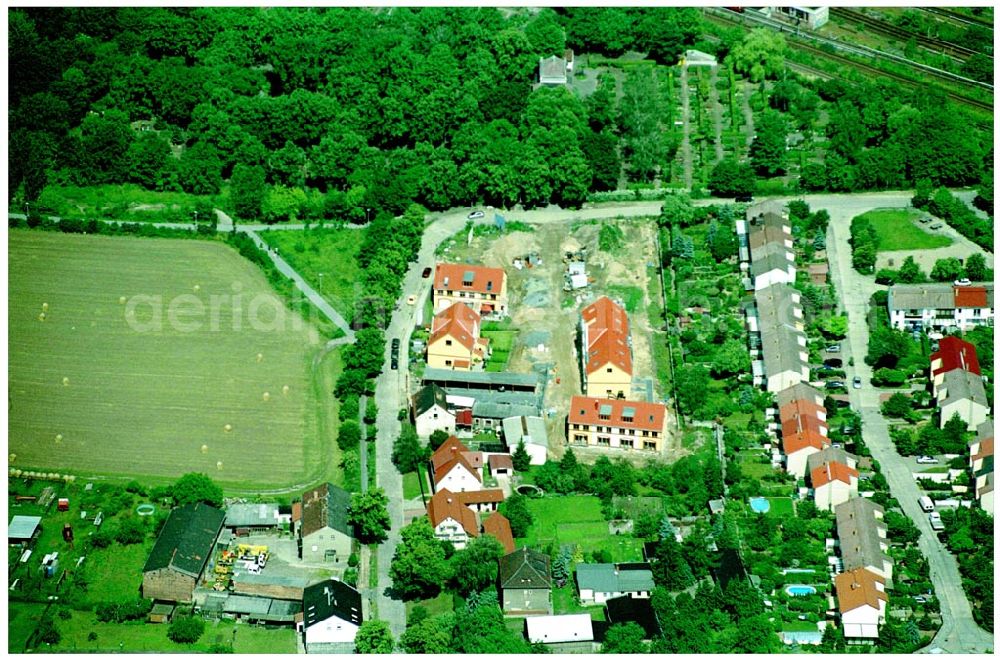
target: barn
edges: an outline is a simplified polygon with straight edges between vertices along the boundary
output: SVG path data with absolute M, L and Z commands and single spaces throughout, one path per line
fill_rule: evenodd
M 200 503 L 182 506 L 173 510 L 165 522 L 143 570 L 142 593 L 144 598 L 182 603 L 190 603 L 198 581 L 211 557 L 225 521 L 225 511 Z

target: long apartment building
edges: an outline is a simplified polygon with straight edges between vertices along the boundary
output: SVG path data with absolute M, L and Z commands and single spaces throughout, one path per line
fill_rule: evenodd
M 802 382 L 808 382 L 809 376 L 807 339 L 804 331 L 804 322 L 800 292 L 784 283 L 778 283 L 756 291 L 754 304 L 746 309 L 747 323 L 750 333 L 756 340 L 751 344 L 757 347 L 751 350 L 755 384 L 772 393 L 776 393 Z
M 947 331 L 957 328 L 964 331 L 979 325 L 993 326 L 994 316 L 994 283 L 975 283 L 967 285 L 943 284 L 903 284 L 891 286 L 888 290 L 887 306 L 891 326 L 900 330 Z
M 970 467 L 975 483 L 975 496 L 981 508 L 992 515 L 994 511 L 993 493 L 994 483 L 994 435 L 992 419 L 988 419 L 977 427 L 976 435 L 969 449 Z
M 508 292 L 506 275 L 503 269 L 499 268 L 465 264 L 438 263 L 436 267 L 433 288 L 433 309 L 435 316 L 456 303 L 461 302 L 483 317 L 501 317 L 506 315 L 508 310 Z
M 598 398 L 583 396 L 572 396 L 567 422 L 567 439 L 570 444 L 599 448 L 614 448 L 661 452 L 665 447 L 667 434 L 666 406 L 656 403 Z
M 837 604 L 846 639 L 850 642 L 865 643 L 878 638 L 880 626 L 884 623 L 888 598 L 886 589 L 892 586 L 893 561 L 889 554 L 888 529 L 884 521 L 885 509 L 876 502 L 860 497 L 854 497 L 835 507 L 838 549 L 843 571 L 835 576 L 834 583 Z
M 607 297 L 602 297 L 582 310 L 580 321 L 581 358 L 581 375 L 584 394 L 591 397 L 628 399 L 632 396 L 631 391 L 633 367 L 629 337 L 629 322 L 625 310 Z
M 808 460 L 814 455 L 821 452 L 831 444 L 828 436 L 827 411 L 823 404 L 822 394 L 809 384 L 801 382 L 776 393 L 782 447 L 787 472 L 800 479 L 806 474 Z
M 981 373 L 975 346 L 961 339 L 951 336 L 940 339 L 939 350 L 931 354 L 930 377 L 933 394 L 940 408 L 940 416 L 939 425 L 942 427 L 956 414 L 965 421 L 969 430 L 976 430 L 979 425 L 986 421 L 989 415 L 989 404 Z

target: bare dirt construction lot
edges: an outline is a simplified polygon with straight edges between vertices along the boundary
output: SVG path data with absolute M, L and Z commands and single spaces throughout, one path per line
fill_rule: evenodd
M 475 236 L 469 244 L 465 233 L 441 251 L 443 259 L 498 266 L 505 268 L 509 281 L 511 326 L 519 331 L 506 369 L 517 372 L 548 369 L 550 376 L 544 406 L 556 414 L 548 419 L 553 450 L 565 444 L 565 417 L 571 396 L 581 393 L 580 365 L 576 348 L 580 310 L 599 297 L 606 295 L 624 305 L 629 315 L 635 380 L 634 389 L 639 399 L 661 399 L 656 383 L 651 348 L 651 331 L 647 314 L 650 272 L 646 265 L 655 264 L 654 222 L 644 220 L 611 221 L 532 225 L 530 232 L 519 231 L 501 235 L 491 233 Z M 584 250 L 589 286 L 572 292 L 564 290 L 568 262 L 567 254 Z M 624 233 L 624 244 L 611 251 L 599 251 L 598 238 L 602 225 L 617 223 Z M 527 268 L 524 261 L 529 254 L 536 254 L 541 263 Z M 514 267 L 517 259 L 522 262 L 522 269 Z

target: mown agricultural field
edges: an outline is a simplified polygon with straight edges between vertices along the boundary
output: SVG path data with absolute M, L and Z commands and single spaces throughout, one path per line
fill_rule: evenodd
M 223 484 L 248 489 L 288 486 L 310 479 L 319 471 L 318 406 L 310 369 L 320 341 L 312 328 L 280 306 L 260 272 L 223 244 L 204 241 L 82 236 L 11 230 L 9 244 L 9 446 L 15 468 L 65 470 L 84 476 L 117 476 L 166 481 L 189 471 L 204 472 Z

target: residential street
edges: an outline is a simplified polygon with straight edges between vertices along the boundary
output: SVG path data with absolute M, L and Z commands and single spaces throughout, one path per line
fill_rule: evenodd
M 849 319 L 849 335 L 844 344 L 844 356 L 854 358 L 854 366 L 846 366 L 848 382 L 856 376 L 862 378 L 863 388 L 850 390 L 851 405 L 861 413 L 865 440 L 888 482 L 892 495 L 898 499 L 904 512 L 911 518 L 921 532 L 919 547 L 928 559 L 936 594 L 940 601 L 943 625 L 928 649 L 938 648 L 949 653 L 983 653 L 993 648 L 992 635 L 978 627 L 972 617 L 970 605 L 963 591 L 956 560 L 938 540 L 918 502 L 921 493 L 910 471 L 891 443 L 887 424 L 879 409 L 879 391 L 871 386 L 872 369 L 862 361 L 868 348 L 867 306 L 871 295 L 878 287 L 873 277 L 859 275 L 851 266 L 849 239 L 849 222 L 860 210 L 855 206 L 876 207 L 905 205 L 908 201 L 891 194 L 883 196 L 860 197 L 858 203 L 844 204 L 844 200 L 816 201 L 807 198 L 814 209 L 825 207 L 830 212 L 831 220 L 827 236 L 827 243 L 831 277 Z
M 389 591 L 392 585 L 388 570 L 400 538 L 400 530 L 403 525 L 403 501 L 402 478 L 391 461 L 392 446 L 400 431 L 399 410 L 406 406 L 409 339 L 415 323 L 415 312 L 421 309 L 430 292 L 430 279 L 422 279 L 421 274 L 424 267 L 433 265 L 436 248 L 443 241 L 462 229 L 466 222 L 466 209 L 437 217 L 425 230 L 418 259 L 411 264 L 402 285 L 402 294 L 385 333 L 387 339 L 400 338 L 399 370 L 390 370 L 388 343 L 385 349 L 383 371 L 376 382 L 375 400 L 378 408 L 376 444 L 376 484 L 384 489 L 388 498 L 391 527 L 387 540 L 379 546 L 377 563 L 378 569 L 378 590 L 377 595 L 378 619 L 387 621 L 397 639 L 401 636 L 406 626 L 404 603 L 390 596 Z M 419 295 L 416 304 L 412 306 L 405 303 L 407 295 Z

